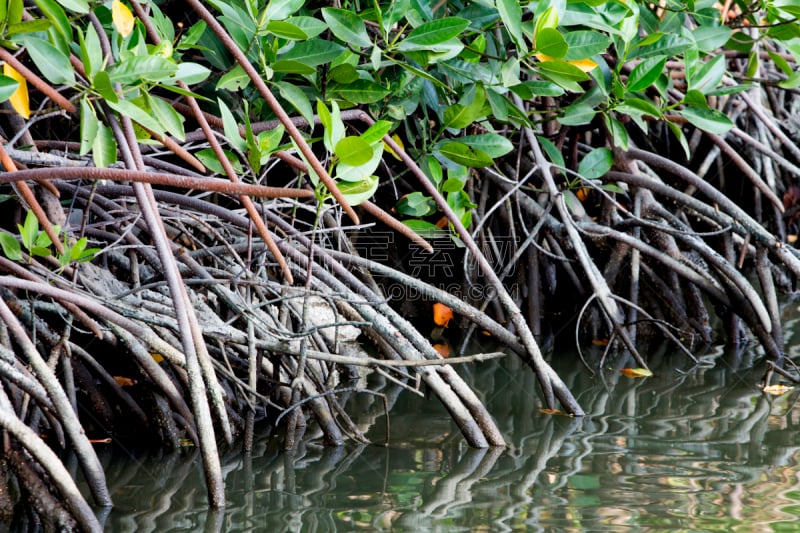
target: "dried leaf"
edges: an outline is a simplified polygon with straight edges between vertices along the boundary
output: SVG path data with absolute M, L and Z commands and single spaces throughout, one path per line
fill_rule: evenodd
M 121 376 L 113 376 L 113 378 L 117 383 L 120 387 L 130 387 L 135 385 L 136 383 L 137 382 L 133 379 L 127 377 Z
M 89 439 L 89 442 L 92 443 L 111 443 L 112 441 L 113 440 L 109 437 L 101 439 Z
M 163 360 L 164 362 L 164 358 L 161 354 L 157 353 L 150 353 L 151 357 L 153 358 L 156 363 L 161 363 Z
M 433 319 L 436 324 L 444 327 L 448 327 L 449 321 L 454 318 L 451 308 L 441 303 L 438 302 L 433 304 Z
M 114 26 L 123 37 L 127 37 L 132 33 L 134 25 L 135 19 L 132 13 L 128 7 L 118 0 L 114 0 L 112 4 L 112 19 Z
M 539 411 L 540 413 L 550 415 L 564 415 L 566 414 L 562 411 L 558 409 L 542 408 L 540 408 Z
M 625 368 L 620 370 L 620 372 L 627 377 L 634 378 L 649 377 L 653 375 L 651 371 L 645 368 Z
M 13 79 L 19 83 L 19 85 L 16 90 L 11 96 L 9 101 L 14 110 L 21 116 L 27 120 L 30 116 L 30 112 L 29 99 L 26 79 L 11 66 L 7 62 L 3 66 L 3 74 Z
M 781 384 L 774 384 L 766 386 L 762 389 L 765 393 L 773 395 L 781 395 L 793 389 L 793 386 L 788 386 Z
M 592 339 L 592 344 L 596 346 L 607 346 L 609 342 L 609 338 L 605 338 L 603 339 Z

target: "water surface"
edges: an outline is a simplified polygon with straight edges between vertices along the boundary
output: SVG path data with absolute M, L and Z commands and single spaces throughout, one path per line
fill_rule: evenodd
M 262 437 L 249 457 L 231 450 L 223 459 L 229 507 L 223 513 L 208 512 L 199 457 L 194 453 L 141 456 L 110 449 L 104 456 L 116 507 L 106 516 L 107 531 L 375 531 L 800 531 L 800 409 L 797 390 L 776 398 L 758 389 L 765 367 L 751 351 L 727 352 L 719 347 L 702 356 L 698 366 L 681 355 L 662 354 L 651 378 L 629 379 L 611 367 L 592 375 L 571 354 L 555 358 L 554 363 L 589 415 L 581 419 L 542 413 L 535 377 L 512 357 L 463 370 L 492 411 L 510 446 L 506 449 L 468 449 L 441 405 L 388 384 L 377 384 L 392 405 L 388 445 L 321 447 L 312 427 L 298 451 L 282 453 L 274 438 Z M 346 406 L 374 442 L 383 444 L 387 427 L 381 403 L 374 395 L 350 394 Z

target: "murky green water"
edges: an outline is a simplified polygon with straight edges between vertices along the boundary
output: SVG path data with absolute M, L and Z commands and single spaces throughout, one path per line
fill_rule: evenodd
M 392 405 L 389 447 L 373 446 L 326 449 L 311 439 L 292 454 L 278 452 L 265 438 L 249 458 L 233 452 L 223 459 L 229 506 L 223 513 L 208 513 L 198 455 L 136 457 L 110 453 L 105 458 L 116 506 L 106 518 L 107 531 L 455 531 L 800 531 L 800 395 L 796 390 L 777 398 L 763 394 L 758 387 L 764 365 L 752 363 L 748 354 L 725 353 L 721 348 L 706 354 L 697 367 L 681 356 L 662 355 L 654 377 L 630 380 L 611 368 L 592 376 L 581 366 L 556 365 L 589 414 L 581 419 L 542 414 L 533 376 L 512 358 L 483 364 L 471 377 L 505 434 L 509 449 L 476 450 L 467 448 L 439 403 L 387 386 L 383 388 Z M 374 396 L 353 394 L 347 405 L 375 441 L 382 441 L 386 429 L 381 404 Z

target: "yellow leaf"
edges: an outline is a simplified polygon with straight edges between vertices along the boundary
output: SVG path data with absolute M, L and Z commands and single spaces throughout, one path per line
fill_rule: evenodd
M 151 357 L 153 358 L 156 363 L 161 363 L 163 360 L 164 362 L 164 358 L 161 354 L 157 353 L 151 353 Z
M 396 153 L 392 149 L 389 145 L 384 142 L 384 147 L 387 152 L 393 156 L 396 160 L 401 160 L 400 156 Z M 404 150 L 404 145 L 401 139 L 397 134 L 392 134 L 391 138 L 400 148 Z
M 762 390 L 766 393 L 773 395 L 781 395 L 793 389 L 793 387 L 780 384 L 772 384 L 774 385 L 765 386 Z
M 580 60 L 573 60 L 567 61 L 571 64 L 577 67 L 586 73 L 590 72 L 599 65 L 591 59 L 582 59 Z
M 19 86 L 9 99 L 10 103 L 15 111 L 24 118 L 27 119 L 30 117 L 30 113 L 29 100 L 26 80 L 23 76 L 7 63 L 3 64 L 3 74 L 13 79 L 19 83 Z
M 544 408 L 540 408 L 539 411 L 540 413 L 550 415 L 564 415 L 566 414 L 558 409 Z
M 627 377 L 631 378 L 635 378 L 648 377 L 653 375 L 651 371 L 645 368 L 625 368 L 620 370 L 621 373 Z
M 113 23 L 118 32 L 124 37 L 128 37 L 132 33 L 134 25 L 135 19 L 129 8 L 118 0 L 114 0 L 112 4 L 112 17 Z

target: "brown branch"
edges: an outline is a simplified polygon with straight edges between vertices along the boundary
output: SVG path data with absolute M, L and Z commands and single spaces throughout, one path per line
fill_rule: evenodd
M 289 116 L 269 89 L 261 76 L 225 30 L 211 12 L 197 0 L 186 0 L 195 12 L 207 23 L 209 27 L 233 56 L 237 63 L 241 65 L 265 100 L 284 126 L 291 137 L 316 174 L 355 224 L 359 224 L 359 218 L 353 209 L 346 200 L 334 181 L 327 172 Z

